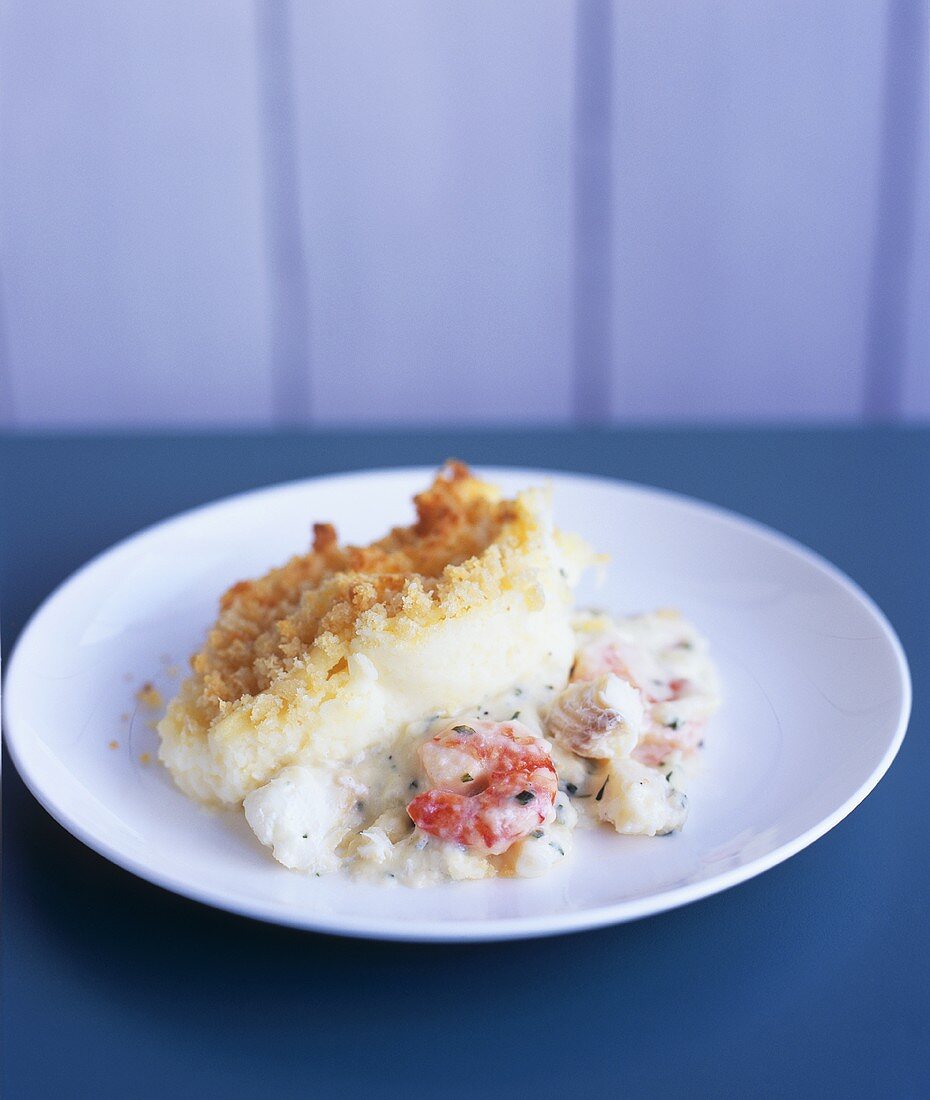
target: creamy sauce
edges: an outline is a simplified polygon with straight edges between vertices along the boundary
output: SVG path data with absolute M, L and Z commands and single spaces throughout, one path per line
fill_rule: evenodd
M 575 620 L 576 656 L 570 683 L 555 659 L 502 693 L 451 715 L 436 713 L 409 725 L 391 742 L 339 763 L 292 765 L 245 798 L 245 813 L 256 835 L 284 865 L 313 875 L 344 868 L 369 881 L 417 886 L 495 876 L 536 877 L 569 858 L 575 827 L 609 824 L 620 834 L 654 836 L 681 829 L 687 817 L 687 764 L 702 742 L 704 725 L 717 704 L 716 676 L 704 643 L 691 626 L 671 611 L 614 620 L 588 613 Z M 431 786 L 418 752 L 423 744 L 451 725 L 474 733 L 469 723 L 517 723 L 550 751 L 559 789 L 542 822 L 514 841 L 501 854 L 440 838 L 414 825 L 405 807 Z M 453 761 L 469 793 L 468 757 L 460 753 Z M 533 798 L 524 791 L 516 799 Z

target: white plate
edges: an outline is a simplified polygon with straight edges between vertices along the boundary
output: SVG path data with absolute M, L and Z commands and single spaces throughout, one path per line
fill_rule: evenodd
M 578 600 L 620 612 L 675 605 L 708 635 L 721 672 L 725 704 L 709 728 L 700 775 L 691 789 L 691 813 L 683 834 L 657 838 L 621 838 L 606 828 L 578 833 L 574 857 L 543 879 L 465 883 L 418 890 L 364 885 L 339 876 L 310 878 L 282 869 L 255 840 L 240 813 L 207 813 L 181 795 L 155 760 L 157 737 L 134 692 L 147 679 L 168 696 L 215 614 L 217 596 L 230 582 L 265 571 L 308 544 L 311 520 L 332 520 L 349 541 L 368 541 L 411 515 L 410 497 L 429 481 L 432 469 L 359 473 L 308 480 L 241 495 L 182 515 L 128 539 L 84 567 L 50 597 L 28 624 L 10 662 L 5 690 L 6 736 L 18 769 L 37 799 L 74 835 L 115 863 L 165 888 L 224 909 L 283 924 L 352 935 L 415 940 L 483 940 L 540 935 L 604 925 L 656 913 L 722 890 L 785 860 L 834 826 L 870 792 L 889 766 L 902 741 L 910 707 L 910 678 L 898 638 L 872 601 L 833 567 L 800 545 L 752 522 L 680 496 L 609 480 L 528 470 L 482 470 L 508 491 L 550 478 L 555 487 L 557 522 L 613 556 L 602 588 L 587 583 Z

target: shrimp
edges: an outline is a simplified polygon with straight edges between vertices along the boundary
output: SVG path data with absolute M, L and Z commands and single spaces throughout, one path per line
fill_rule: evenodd
M 703 745 L 703 736 L 706 725 L 706 721 L 695 721 L 675 720 L 669 725 L 662 725 L 654 721 L 647 732 L 633 750 L 631 756 L 641 763 L 654 766 L 660 765 L 675 751 L 687 757 Z
M 688 755 L 699 747 L 709 712 L 713 709 L 706 693 L 690 680 L 671 673 L 656 656 L 648 650 L 616 638 L 601 638 L 580 650 L 572 673 L 572 682 L 602 683 L 605 676 L 618 677 L 640 693 L 647 706 L 647 716 L 642 726 L 642 736 L 630 755 L 644 764 L 655 765 L 661 763 L 675 750 Z M 574 751 L 588 756 L 572 744 Z
M 582 648 L 578 653 L 572 672 L 571 681 L 593 681 L 612 673 L 641 691 L 645 699 L 651 703 L 671 698 L 671 687 L 661 666 L 653 654 L 646 650 L 617 639 L 610 638 L 606 640 L 601 639 Z
M 557 774 L 547 745 L 519 721 L 497 722 L 482 720 L 450 725 L 420 747 L 419 759 L 433 788 L 416 797 L 407 807 L 407 814 L 422 831 L 442 840 L 499 855 L 553 817 L 558 787 Z

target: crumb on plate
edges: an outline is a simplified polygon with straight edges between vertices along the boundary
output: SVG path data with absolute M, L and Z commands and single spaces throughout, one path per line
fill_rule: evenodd
M 160 694 L 151 682 L 145 682 L 138 691 L 136 695 L 137 700 L 142 704 L 153 709 L 161 708 L 162 703 L 162 699 Z

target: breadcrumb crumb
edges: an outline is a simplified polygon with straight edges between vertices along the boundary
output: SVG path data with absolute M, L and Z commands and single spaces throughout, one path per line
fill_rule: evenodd
M 138 691 L 136 695 L 137 700 L 142 704 L 153 709 L 161 708 L 162 704 L 162 699 L 160 694 L 152 683 L 146 681 Z

